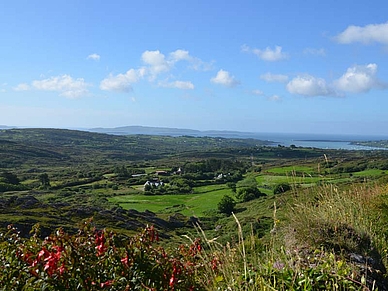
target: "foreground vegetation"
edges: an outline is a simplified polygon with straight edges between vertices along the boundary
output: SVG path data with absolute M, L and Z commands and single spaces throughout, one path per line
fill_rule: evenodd
M 0 133 L 0 258 L 0 290 L 387 290 L 388 191 L 386 170 L 388 163 L 386 151 L 342 151 L 289 147 L 268 147 L 255 140 L 233 140 L 213 138 L 130 136 L 118 136 L 53 129 L 6 130 Z
M 45 239 L 39 239 L 39 227 L 35 227 L 29 239 L 21 239 L 14 228 L 10 227 L 7 233 L 1 235 L 0 250 L 1 269 L 0 276 L 1 290 L 189 290 L 387 290 L 386 268 L 388 261 L 387 229 L 382 216 L 386 219 L 387 210 L 380 212 L 386 204 L 386 186 L 358 187 L 343 192 L 331 186 L 325 186 L 289 199 L 281 220 L 278 216 L 276 202 L 273 209 L 273 223 L 271 232 L 262 241 L 252 233 L 245 238 L 239 219 L 233 215 L 237 228 L 237 242 L 222 245 L 198 227 L 200 239 L 192 239 L 186 235 L 186 242 L 167 250 L 160 245 L 158 233 L 153 227 L 147 227 L 143 232 L 129 238 L 110 231 L 96 229 L 91 221 L 86 221 L 76 234 L 70 235 L 60 229 Z

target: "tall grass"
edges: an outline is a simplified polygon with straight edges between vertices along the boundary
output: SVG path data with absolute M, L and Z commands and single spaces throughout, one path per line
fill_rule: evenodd
M 217 258 L 217 265 L 208 271 L 209 276 L 206 280 L 208 290 L 387 290 L 386 269 L 388 261 L 387 253 L 388 243 L 382 230 L 382 226 L 377 219 L 378 215 L 380 199 L 385 193 L 386 187 L 364 185 L 342 190 L 330 185 L 292 193 L 294 197 L 284 211 L 287 212 L 284 221 L 279 221 L 274 207 L 273 229 L 268 235 L 266 245 L 252 234 L 249 238 L 244 238 L 241 226 L 237 218 L 233 215 L 236 222 L 239 239 L 236 245 L 227 244 L 223 247 L 214 240 L 209 240 L 202 231 L 209 250 L 204 256 L 212 255 Z M 206 260 L 212 259 L 207 256 Z

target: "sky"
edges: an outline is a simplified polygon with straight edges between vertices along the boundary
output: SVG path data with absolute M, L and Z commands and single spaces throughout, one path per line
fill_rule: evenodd
M 357 134 L 388 136 L 388 4 L 386 0 L 364 1 L 303 0 L 239 1 L 199 0 L 193 1 L 164 0 L 134 1 L 70 0 L 46 1 L 15 0 L 2 2 L 0 11 L 0 125 L 27 127 L 81 128 L 129 126 L 133 125 L 195 129 L 200 130 L 228 130 L 248 132 Z

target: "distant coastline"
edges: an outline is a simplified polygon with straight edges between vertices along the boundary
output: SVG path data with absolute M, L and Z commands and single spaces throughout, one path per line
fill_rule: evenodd
M 388 136 L 377 136 L 340 134 L 323 134 L 283 133 L 273 133 L 245 132 L 222 130 L 205 130 L 205 131 L 189 129 L 160 127 L 136 126 L 121 126 L 123 127 L 107 128 L 102 127 L 96 128 L 66 128 L 69 129 L 116 135 L 148 135 L 169 136 L 174 137 L 181 136 L 226 138 L 247 139 L 253 139 L 263 141 L 269 146 L 287 146 L 305 147 L 327 149 L 350 150 L 379 150 L 388 148 Z M 0 125 L 0 130 L 5 130 L 15 128 L 27 128 L 12 126 Z
M 306 140 L 297 140 L 295 141 L 308 142 L 350 142 L 346 140 L 332 140 L 328 139 L 330 140 L 322 139 L 308 139 Z
M 268 142 L 269 146 L 289 146 L 308 147 L 326 149 L 362 150 L 385 149 L 379 147 L 360 144 L 360 142 L 373 141 L 379 141 L 385 138 L 381 136 L 354 135 L 322 134 L 281 133 L 260 133 L 250 132 L 226 131 L 208 130 L 204 131 L 188 129 L 138 126 L 124 126 L 126 127 L 106 128 L 99 128 L 89 129 L 94 132 L 123 135 L 140 134 L 178 136 L 213 137 L 228 138 L 255 139 Z M 388 135 L 385 139 L 388 140 Z

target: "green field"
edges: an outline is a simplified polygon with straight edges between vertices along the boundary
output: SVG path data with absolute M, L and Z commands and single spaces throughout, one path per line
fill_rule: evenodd
M 256 177 L 256 181 L 259 187 L 266 186 L 273 186 L 280 183 L 288 183 L 292 185 L 301 184 L 314 184 L 318 182 L 323 180 L 323 178 L 319 177 L 315 177 L 307 176 L 303 177 L 287 176 L 279 176 L 265 175 L 261 175 Z
M 287 175 L 291 176 L 296 174 L 294 173 L 304 173 L 305 175 L 309 175 L 313 174 L 316 170 L 314 168 L 306 166 L 298 166 L 294 165 L 296 166 L 289 166 L 272 168 L 267 170 L 266 172 L 277 174 Z
M 353 176 L 360 177 L 366 177 L 379 176 L 385 174 L 385 171 L 377 169 L 370 169 L 366 170 L 353 173 Z
M 204 186 L 195 188 L 195 193 L 191 194 L 169 195 L 125 195 L 113 197 L 108 199 L 111 202 L 119 205 L 125 209 L 134 209 L 138 211 L 143 211 L 147 210 L 158 213 L 171 211 L 174 212 L 178 211 L 185 215 L 190 216 L 194 215 L 199 216 L 203 215 L 204 212 L 214 210 L 216 209 L 218 203 L 224 195 L 228 194 L 233 195 L 232 191 L 224 185 L 212 185 L 208 186 Z

